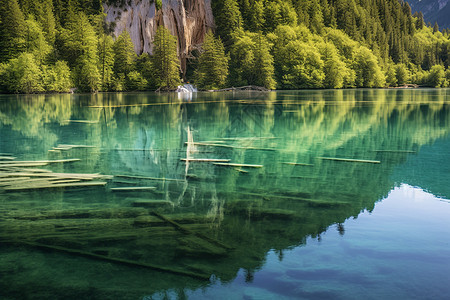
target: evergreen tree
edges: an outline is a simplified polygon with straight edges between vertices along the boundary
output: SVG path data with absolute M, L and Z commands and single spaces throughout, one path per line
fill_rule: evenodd
M 71 68 L 73 73 L 74 83 L 76 87 L 83 91 L 97 91 L 100 86 L 100 74 L 98 68 L 98 39 L 93 27 L 85 14 L 81 12 L 77 12 L 74 17 L 67 20 L 66 28 L 62 29 L 61 38 L 63 42 L 64 49 L 59 50 L 63 53 Z
M 232 38 L 236 31 L 241 28 L 242 24 L 242 17 L 236 0 L 217 0 L 212 2 L 212 7 L 215 19 L 216 28 L 216 32 L 223 42 L 227 49 L 233 43 Z
M 121 73 L 125 75 L 134 70 L 134 63 L 137 58 L 131 38 L 128 31 L 124 30 L 117 38 L 113 45 L 115 59 L 114 60 L 114 70 L 117 75 Z
M 436 21 L 433 27 L 433 33 L 435 33 L 439 31 L 439 27 L 437 23 Z
M 397 85 L 398 80 L 397 79 L 396 69 L 395 65 L 390 65 L 386 73 L 386 85 L 390 87 L 396 87 Z
M 244 32 L 240 36 L 236 38 L 236 41 L 232 47 L 230 52 L 232 64 L 230 75 L 230 84 L 239 86 L 242 85 L 254 85 L 263 86 L 270 89 L 275 88 L 276 83 L 274 79 L 274 73 L 273 58 L 270 52 L 269 44 L 266 39 L 261 33 L 257 34 L 248 32 Z
M 99 60 L 98 69 L 100 73 L 101 79 L 101 90 L 106 91 L 111 90 L 113 78 L 114 78 L 114 71 L 113 71 L 115 63 L 114 50 L 113 48 L 114 42 L 112 37 L 108 35 L 103 34 L 98 42 L 98 52 Z
M 421 30 L 425 25 L 424 17 L 422 12 L 417 12 L 412 16 L 416 18 L 416 21 L 415 26 L 417 30 Z
M 254 56 L 253 71 L 254 77 L 249 83 L 259 86 L 265 87 L 269 89 L 275 89 L 276 85 L 276 81 L 274 79 L 274 62 L 273 57 L 270 52 L 270 45 L 265 37 L 260 32 L 253 37 L 255 43 Z
M 297 14 L 292 6 L 290 2 L 279 0 L 271 2 L 267 2 L 264 11 L 264 32 L 269 33 L 274 31 L 278 25 L 286 25 L 293 26 L 297 25 Z
M 202 47 L 203 52 L 201 54 L 198 60 L 197 68 L 194 75 L 197 86 L 201 89 L 215 89 L 222 88 L 225 84 L 228 74 L 228 62 L 229 58 L 225 55 L 225 50 L 223 44 L 220 39 L 215 38 L 212 32 L 208 32 L 205 37 Z
M 58 50 L 68 62 L 70 67 L 74 69 L 81 60 L 88 60 L 96 65 L 98 46 L 98 39 L 93 27 L 85 13 L 79 12 L 69 19 L 65 27 L 61 29 L 62 48 Z
M 176 37 L 172 35 L 168 29 L 163 26 L 158 26 L 154 40 L 152 63 L 155 71 L 154 74 L 154 81 L 157 87 L 166 90 L 175 89 L 180 83 L 180 72 L 179 61 L 177 55 L 177 42 Z
M 325 43 L 321 48 L 322 56 L 324 63 L 323 69 L 325 77 L 323 83 L 324 88 L 340 88 L 344 87 L 345 79 L 349 71 L 345 64 L 339 55 L 337 49 L 333 44 L 329 43 Z
M 17 0 L 0 0 L 0 62 L 4 62 L 12 58 L 18 57 L 25 49 L 25 44 L 26 24 L 24 16 L 18 4 Z
M 405 64 L 398 64 L 395 69 L 396 73 L 396 79 L 399 86 L 406 85 L 404 84 L 408 83 L 410 77 L 409 72 Z
M 145 90 L 148 85 L 148 81 L 137 71 L 132 71 L 128 73 L 126 80 L 126 86 L 127 90 L 134 91 L 138 91 Z
M 26 21 L 25 42 L 25 46 L 26 52 L 33 54 L 38 64 L 42 64 L 46 59 L 51 51 L 52 51 L 52 47 L 48 44 L 45 38 L 42 30 L 40 24 L 37 23 L 31 15 L 30 18 Z

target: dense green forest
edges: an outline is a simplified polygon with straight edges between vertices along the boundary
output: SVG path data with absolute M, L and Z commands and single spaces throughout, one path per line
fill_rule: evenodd
M 0 0 L 0 92 L 12 93 L 68 92 L 72 88 L 85 92 L 172 89 L 182 82 L 181 78 L 193 82 L 201 89 L 215 89 L 227 86 L 259 85 L 274 89 L 379 87 L 398 86 L 411 83 L 435 87 L 447 87 L 450 81 L 450 42 L 448 29 L 441 32 L 437 26 L 426 25 L 421 14 L 412 14 L 408 3 L 396 0 L 213 0 L 212 5 L 216 26 L 214 33 L 207 34 L 202 49 L 192 54 L 197 58 L 190 60 L 186 74 L 181 74 L 177 54 L 176 38 L 162 26 L 158 28 L 154 41 L 154 55 L 136 55 L 129 34 L 125 32 L 113 39 L 111 24 L 106 23 L 101 0 Z M 161 9 L 161 1 L 156 1 L 157 8 Z M 122 6 L 122 1 L 109 1 Z

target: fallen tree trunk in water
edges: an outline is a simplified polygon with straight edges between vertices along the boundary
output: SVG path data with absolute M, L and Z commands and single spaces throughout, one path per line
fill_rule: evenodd
M 247 85 L 249 86 L 235 87 L 227 88 L 215 90 L 207 90 L 210 92 L 214 92 L 233 91 L 270 91 L 270 90 L 264 87 L 251 85 Z
M 121 264 L 130 266 L 146 268 L 157 271 L 162 272 L 170 273 L 178 275 L 186 276 L 202 280 L 208 280 L 209 282 L 210 276 L 207 274 L 203 274 L 169 268 L 161 266 L 129 260 L 110 257 L 89 252 L 72 249 L 56 246 L 47 245 L 39 243 L 22 241 L 18 243 L 33 247 L 38 248 L 46 250 L 52 250 L 85 257 L 94 259 L 107 261 Z

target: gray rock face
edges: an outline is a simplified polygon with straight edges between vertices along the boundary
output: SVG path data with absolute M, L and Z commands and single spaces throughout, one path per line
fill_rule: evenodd
M 425 22 L 430 22 L 433 26 L 436 21 L 440 28 L 450 28 L 450 0 L 407 0 L 411 7 L 413 13 L 421 11 L 424 16 Z
M 104 10 L 107 16 L 106 20 L 111 23 L 115 24 L 114 34 L 117 38 L 125 29 L 129 32 L 137 54 L 147 53 L 152 54 L 153 44 L 153 40 L 158 26 L 164 26 L 170 30 L 172 34 L 176 36 L 178 41 L 178 53 L 180 60 L 182 72 L 185 72 L 186 66 L 186 60 L 190 52 L 201 44 L 207 31 L 214 28 L 214 20 L 211 7 L 211 0 L 162 0 L 162 8 L 156 11 L 155 0 L 129 0 L 123 7 L 111 6 L 104 4 Z

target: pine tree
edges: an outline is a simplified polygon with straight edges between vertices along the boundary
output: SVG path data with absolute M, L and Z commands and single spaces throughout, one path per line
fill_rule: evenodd
M 216 32 L 223 42 L 227 49 L 233 43 L 232 38 L 236 31 L 241 28 L 242 24 L 242 17 L 236 0 L 218 0 L 212 2 L 212 7 L 215 19 L 216 28 Z
M 435 22 L 433 28 L 433 33 L 435 33 L 439 31 L 439 27 L 437 23 L 438 22 Z
M 163 90 L 171 90 L 176 88 L 180 83 L 180 72 L 179 61 L 177 55 L 177 42 L 176 37 L 172 35 L 168 29 L 163 26 L 159 26 L 154 39 L 152 63 L 155 71 L 154 81 L 157 87 Z
M 345 64 L 339 56 L 336 48 L 333 44 L 329 43 L 325 43 L 321 50 L 322 54 L 322 58 L 324 62 L 324 69 L 323 67 L 325 77 L 323 84 L 324 88 L 342 88 L 344 85 L 344 80 L 347 72 L 348 72 L 347 68 Z
M 98 68 L 98 38 L 94 30 L 94 28 L 85 14 L 81 12 L 79 12 L 67 19 L 66 28 L 62 29 L 61 39 L 63 43 L 63 47 L 60 51 L 68 62 L 73 72 L 74 83 L 76 87 L 83 91 L 97 91 L 100 86 L 100 74 Z
M 103 34 L 100 38 L 98 42 L 98 49 L 99 63 L 98 68 L 100 73 L 101 79 L 101 88 L 103 91 L 107 91 L 111 89 L 114 72 L 113 70 L 115 61 L 113 45 L 115 44 L 112 37 L 108 35 Z
M 274 79 L 274 62 L 273 57 L 270 52 L 270 46 L 265 36 L 260 33 L 243 32 L 241 35 L 236 38 L 236 41 L 232 47 L 230 52 L 232 64 L 229 79 L 230 77 L 230 85 L 254 85 L 263 86 L 270 89 L 275 88 L 276 83 Z
M 201 89 L 217 89 L 224 86 L 228 75 L 228 62 L 229 58 L 225 55 L 225 50 L 223 44 L 220 39 L 215 38 L 212 32 L 208 32 L 205 37 L 202 47 L 203 52 L 201 54 L 198 60 L 198 66 L 194 74 L 195 79 L 197 86 Z
M 122 73 L 126 76 L 130 72 L 134 70 L 134 63 L 137 57 L 136 53 L 134 52 L 134 48 L 129 32 L 125 29 L 117 38 L 113 46 L 115 58 L 114 61 L 114 70 L 116 74 Z
M 270 46 L 266 38 L 260 33 L 254 35 L 253 39 L 255 43 L 254 54 L 254 58 L 253 69 L 254 79 L 250 83 L 258 86 L 262 86 L 271 89 L 275 89 L 276 85 L 276 81 L 274 79 L 274 62 L 273 57 L 270 53 Z
M 17 0 L 0 0 L 0 63 L 19 56 L 25 49 L 25 43 L 26 25 L 24 16 L 18 4 Z
M 34 56 L 38 64 L 43 64 L 52 50 L 52 48 L 47 42 L 45 38 L 40 24 L 36 22 L 31 15 L 27 21 L 26 19 L 25 42 L 25 48 L 26 52 L 32 53 Z

